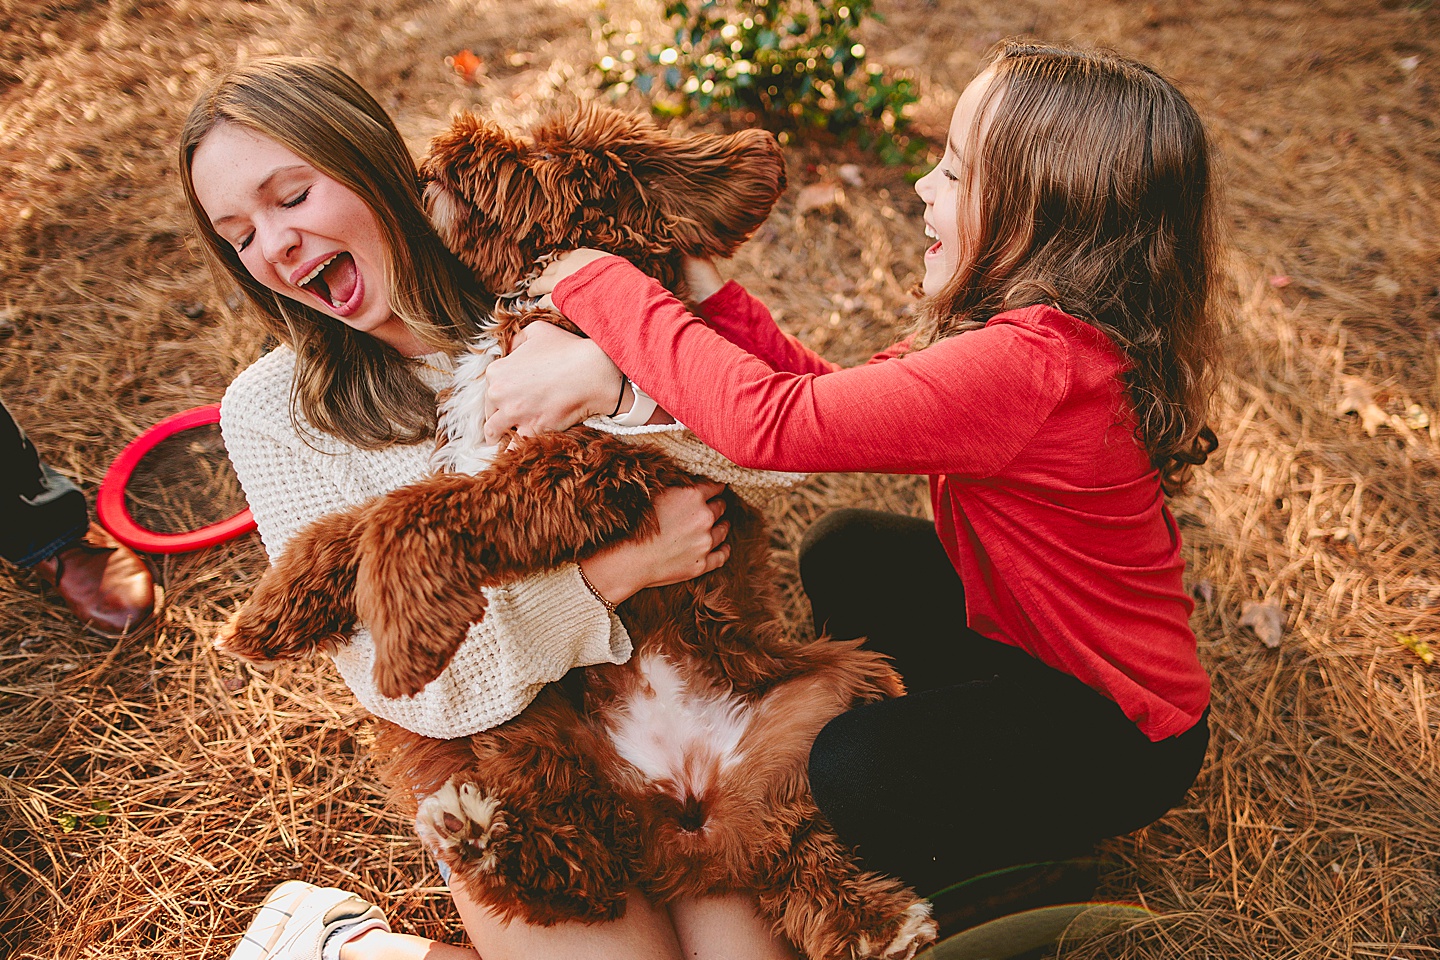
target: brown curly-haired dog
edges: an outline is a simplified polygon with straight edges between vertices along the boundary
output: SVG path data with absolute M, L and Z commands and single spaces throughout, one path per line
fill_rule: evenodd
M 901 693 L 899 679 L 881 657 L 852 642 L 794 642 L 782 631 L 772 590 L 768 531 L 758 511 L 726 492 L 732 554 L 725 566 L 696 580 L 640 592 L 618 608 L 636 649 L 627 664 L 586 667 L 547 687 L 519 717 L 490 730 L 458 740 L 431 740 L 380 720 L 376 751 L 401 803 L 416 804 L 419 834 L 474 898 L 504 916 L 540 924 L 611 919 L 623 913 L 627 888 L 639 888 L 656 901 L 734 891 L 757 894 L 763 912 L 811 959 L 911 956 L 936 936 L 927 903 L 896 880 L 865 871 L 828 827 L 811 798 L 805 770 L 810 746 L 824 723 L 853 705 Z M 386 696 L 412 695 L 443 671 L 472 624 L 485 616 L 482 589 L 584 558 L 611 543 L 654 531 L 653 497 L 664 487 L 699 481 L 661 451 L 644 443 L 579 427 L 511 444 L 479 475 L 442 474 L 317 521 L 294 539 L 223 633 L 224 650 L 254 660 L 293 659 L 369 624 L 376 646 L 375 680 Z M 490 289 L 502 293 L 518 287 L 539 257 L 576 246 L 612 248 L 677 287 L 681 254 L 728 256 L 761 223 L 784 186 L 783 162 L 767 133 L 671 139 L 645 120 L 602 110 L 583 110 L 521 139 L 470 116 L 436 140 L 423 169 L 440 232 Z M 516 313 L 508 322 L 516 330 L 530 318 Z

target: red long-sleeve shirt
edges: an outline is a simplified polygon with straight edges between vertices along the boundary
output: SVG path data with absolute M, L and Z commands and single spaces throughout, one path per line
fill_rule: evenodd
M 1157 473 L 1134 436 L 1135 420 L 1119 378 L 1126 362 L 1115 346 L 1097 329 L 1052 307 L 1039 306 L 997 314 L 984 328 L 948 338 L 916 352 L 895 347 L 863 366 L 841 370 L 778 329 L 767 310 L 737 284 L 729 283 L 701 305 L 705 320 L 695 317 L 665 289 L 620 258 L 604 258 L 560 283 L 552 295 L 557 307 L 591 336 L 633 380 L 710 445 L 741 465 L 787 471 L 855 471 L 929 474 L 937 532 L 965 587 L 968 625 L 979 633 L 1023 649 L 1113 699 L 1152 741 L 1193 727 L 1209 701 L 1209 686 L 1188 621 L 1193 605 L 1182 584 L 1179 531 L 1166 506 Z

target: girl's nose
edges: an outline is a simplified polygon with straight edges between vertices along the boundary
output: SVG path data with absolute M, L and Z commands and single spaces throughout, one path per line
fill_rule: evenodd
M 917 193 L 924 202 L 928 204 L 932 203 L 933 192 L 931 185 L 938 170 L 938 165 L 930 170 L 927 174 L 918 179 L 915 183 L 915 189 Z
M 292 228 L 280 225 L 271 225 L 264 228 L 256 227 L 260 234 L 261 249 L 267 261 L 276 264 L 282 264 L 291 260 L 300 243 L 299 233 Z

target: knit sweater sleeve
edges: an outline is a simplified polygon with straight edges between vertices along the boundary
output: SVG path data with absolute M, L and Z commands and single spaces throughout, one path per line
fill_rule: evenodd
M 275 350 L 247 369 L 227 390 L 221 404 L 221 428 L 224 445 L 252 513 L 268 557 L 273 563 L 293 536 L 309 522 L 348 505 L 343 491 L 329 474 L 320 469 L 306 469 L 305 465 L 320 458 L 320 452 L 306 447 L 297 432 L 287 423 L 289 404 L 288 384 L 290 367 L 283 352 Z
M 412 698 L 385 698 L 375 687 L 372 674 L 375 650 L 368 628 L 361 628 L 331 655 L 343 677 L 365 709 L 421 735 L 440 738 L 463 737 L 514 718 L 538 693 L 543 684 L 557 679 L 572 667 L 626 661 L 632 645 L 622 623 L 589 592 L 573 564 L 486 591 L 486 616 L 471 628 L 452 661 L 438 678 Z M 289 385 L 293 376 L 293 354 L 282 348 L 259 360 L 234 381 L 222 402 L 221 427 L 226 446 L 272 563 L 298 531 L 317 518 L 354 505 L 426 475 L 429 452 L 423 447 L 393 447 L 364 452 L 323 436 L 301 438 L 288 413 Z
M 470 735 L 515 718 L 538 694 L 545 683 L 560 679 L 571 667 L 624 662 L 631 654 L 631 641 L 618 617 L 609 613 L 585 588 L 574 563 L 500 587 L 486 589 L 487 605 L 485 619 L 472 626 L 454 657 L 441 674 L 414 697 L 390 698 L 381 695 L 373 683 L 374 641 L 365 627 L 331 655 L 338 670 L 366 710 L 421 735 L 445 740 Z

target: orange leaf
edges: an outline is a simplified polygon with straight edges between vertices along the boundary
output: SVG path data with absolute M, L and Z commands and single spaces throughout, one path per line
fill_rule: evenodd
M 485 65 L 483 60 L 467 48 L 452 56 L 446 57 L 445 62 L 463 79 L 467 82 L 476 82 L 477 77 L 485 72 Z

